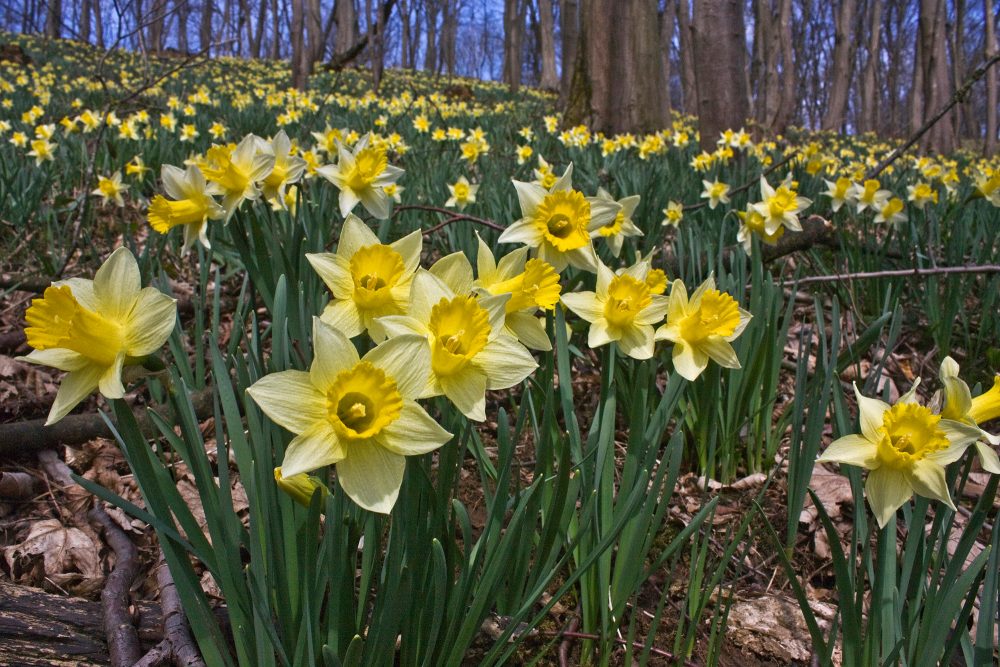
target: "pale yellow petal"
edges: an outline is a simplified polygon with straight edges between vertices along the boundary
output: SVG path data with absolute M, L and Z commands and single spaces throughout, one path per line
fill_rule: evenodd
M 492 390 L 506 389 L 519 383 L 531 374 L 537 367 L 537 362 L 527 349 L 515 339 L 505 335 L 501 335 L 487 344 L 485 348 L 476 355 L 473 363 L 485 372 L 487 379 L 487 389 Z
M 884 414 L 891 406 L 879 400 L 863 396 L 855 383 L 854 389 L 859 409 L 859 420 L 862 432 L 865 437 L 874 442 L 880 438 L 878 431 L 883 424 Z
M 118 322 L 124 322 L 133 308 L 141 288 L 141 279 L 137 263 L 131 252 L 126 247 L 119 247 L 96 272 L 93 285 L 100 312 L 104 316 Z
M 128 354 L 133 357 L 142 357 L 153 353 L 164 344 L 176 325 L 176 300 L 152 287 L 146 287 L 140 291 L 134 307 L 128 318 L 125 341 Z
M 405 398 L 415 399 L 425 392 L 431 372 L 430 349 L 426 338 L 418 335 L 401 335 L 389 339 L 367 353 L 363 359 L 381 369 L 396 382 L 398 391 Z
M 439 278 L 455 295 L 468 295 L 472 290 L 473 276 L 472 266 L 464 252 L 458 251 L 441 258 L 430 267 L 429 272 Z
M 361 314 L 353 300 L 331 301 L 325 308 L 320 317 L 323 322 L 340 331 L 348 338 L 352 338 L 360 334 L 365 329 Z
M 331 292 L 336 299 L 347 300 L 353 297 L 354 284 L 347 265 L 347 260 L 332 253 L 306 253 L 306 258 L 314 270 Z
M 866 481 L 865 490 L 866 497 L 880 528 L 884 528 L 895 516 L 896 511 L 909 500 L 912 494 L 912 489 L 904 473 L 883 466 L 870 472 Z
M 331 386 L 340 372 L 354 367 L 359 362 L 359 356 L 354 345 L 343 332 L 325 323 L 319 317 L 313 317 L 313 335 L 314 357 L 309 371 L 311 384 L 320 391 Z
M 681 339 L 675 342 L 672 354 L 672 359 L 674 368 L 681 376 L 690 381 L 694 380 L 707 368 L 709 357 L 703 351 L 690 345 Z
M 57 348 L 44 350 L 34 350 L 27 355 L 16 357 L 16 360 L 50 367 L 65 371 L 72 371 L 82 369 L 90 363 L 87 358 L 77 352 L 66 349 Z
M 740 362 L 732 345 L 720 336 L 713 335 L 698 343 L 698 347 L 708 355 L 711 359 L 724 368 L 737 369 L 741 368 Z
M 115 360 L 110 366 L 105 368 L 99 380 L 98 388 L 101 394 L 109 399 L 119 399 L 123 397 L 125 392 L 122 380 L 122 370 L 125 358 L 125 351 L 118 353 Z
M 520 342 L 530 349 L 542 351 L 549 351 L 553 348 L 547 333 L 544 320 L 527 312 L 515 312 L 507 315 L 505 322 L 508 331 L 512 332 Z
M 654 334 L 652 326 L 648 325 L 636 325 L 624 329 L 621 336 L 618 341 L 618 345 L 623 353 L 632 358 L 639 360 L 643 360 L 651 358 L 654 352 Z
M 578 316 L 584 320 L 592 323 L 604 317 L 604 303 L 599 301 L 595 292 L 572 292 L 561 296 L 562 302 L 572 311 Z
M 373 441 L 364 441 L 350 444 L 346 457 L 336 464 L 337 476 L 340 485 L 350 498 L 361 507 L 370 511 L 387 514 L 391 511 L 396 501 L 402 482 L 405 469 L 405 458 L 386 449 Z
M 955 508 L 950 496 L 950 492 L 947 484 L 944 467 L 927 459 L 915 461 L 909 472 L 909 482 L 915 493 L 924 497 L 937 500 L 943 503 L 951 509 Z
M 306 432 L 317 422 L 327 420 L 328 413 L 325 395 L 311 383 L 309 373 L 304 371 L 290 370 L 270 374 L 260 379 L 247 389 L 247 393 L 270 419 L 295 434 Z
M 877 445 L 859 434 L 850 434 L 833 441 L 823 452 L 817 460 L 818 463 L 832 462 L 851 465 L 870 469 L 877 459 Z
M 485 393 L 487 385 L 487 376 L 483 371 L 473 365 L 469 365 L 463 370 L 448 376 L 439 376 L 437 379 L 445 396 L 467 417 L 475 421 L 484 421 L 486 417 L 485 412 Z
M 62 380 L 46 421 L 46 425 L 50 425 L 59 421 L 97 388 L 101 377 L 106 369 L 97 365 L 90 364 L 79 369 L 69 372 Z
M 360 218 L 353 214 L 348 214 L 345 218 L 336 254 L 347 259 L 353 256 L 359 249 L 381 243 L 375 234 Z
M 298 474 L 312 471 L 324 466 L 336 463 L 344 458 L 346 452 L 338 439 L 334 430 L 327 420 L 314 422 L 309 428 L 293 438 L 286 448 L 281 467 L 283 476 L 291 477 Z
M 422 247 L 423 236 L 419 229 L 400 239 L 390 244 L 390 247 L 400 254 L 404 262 L 405 272 L 409 274 L 414 272 L 419 265 L 420 258 Z
M 403 456 L 422 455 L 439 448 L 450 440 L 452 436 L 434 420 L 413 400 L 405 399 L 400 417 L 384 428 L 376 438 L 387 450 Z

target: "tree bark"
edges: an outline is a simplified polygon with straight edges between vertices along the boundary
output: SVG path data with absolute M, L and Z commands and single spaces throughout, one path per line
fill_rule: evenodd
M 80 24 L 78 33 L 80 41 L 87 43 L 90 41 L 91 22 L 91 0 L 82 0 L 80 7 Z
M 450 75 L 454 75 L 456 70 L 456 49 L 458 22 L 458 9 L 456 0 L 444 0 L 440 54 L 442 69 Z
M 304 37 L 305 23 L 305 15 L 304 0 L 291 0 L 291 23 L 290 30 L 292 82 L 293 87 L 302 90 L 306 87 L 308 74 L 304 67 L 305 59 L 305 41 Z
M 555 50 L 554 21 L 552 10 L 552 0 L 538 0 L 538 9 L 539 17 L 541 74 L 539 84 L 542 89 L 557 90 L 560 82 L 556 72 Z
M 438 0 L 425 0 L 426 47 L 425 49 L 424 70 L 428 72 L 433 73 L 437 71 L 437 44 L 438 40 L 437 35 L 437 22 L 440 9 Z
M 188 38 L 188 20 L 189 10 L 187 0 L 175 0 L 176 11 L 178 22 L 178 49 L 183 53 L 188 53 L 189 49 Z
M 879 59 L 880 42 L 882 18 L 882 0 L 871 0 L 869 20 L 869 30 L 866 60 L 862 76 L 861 97 L 861 111 L 858 125 L 861 132 L 874 132 L 878 130 L 876 113 L 879 97 L 879 90 L 876 84 L 877 66 Z
M 697 114 L 698 104 L 697 80 L 695 73 L 693 38 L 693 28 L 689 0 L 677 0 L 676 7 L 680 53 L 682 94 L 682 102 L 681 106 L 684 112 L 691 114 Z
M 162 51 L 163 45 L 164 26 L 167 6 L 166 0 L 153 0 L 150 9 L 150 14 L 142 17 L 148 24 L 147 49 L 153 53 L 158 53 Z
M 560 4 L 561 62 L 561 73 L 560 90 L 562 106 L 567 108 L 570 90 L 573 79 L 577 56 L 579 37 L 579 0 L 561 0 Z
M 98 1 L 93 3 L 92 7 L 94 20 L 94 33 L 96 45 L 101 49 L 105 48 L 105 44 L 101 6 L 101 2 Z
M 520 89 L 522 64 L 521 57 L 521 50 L 525 16 L 522 10 L 523 4 L 521 0 L 504 0 L 504 52 L 503 81 L 508 85 L 511 92 L 515 93 Z
M 853 38 L 855 13 L 857 8 L 856 0 L 840 0 L 835 21 L 835 38 L 830 75 L 830 93 L 822 123 L 822 130 L 842 130 L 845 123 L 848 98 L 851 83 L 855 46 Z M 877 31 L 877 26 L 871 26 L 872 30 Z
M 212 40 L 212 24 L 213 4 L 211 0 L 202 0 L 202 8 L 199 31 L 199 46 L 201 51 L 210 56 L 209 50 Z
M 921 0 L 918 36 L 921 58 L 917 61 L 922 71 L 923 112 L 921 116 L 921 124 L 945 104 L 950 94 L 950 81 L 948 68 L 946 44 L 946 9 L 944 0 Z M 950 114 L 955 113 L 951 111 L 925 134 L 922 144 L 922 150 L 944 154 L 953 153 L 955 146 L 955 139 Z M 921 88 L 914 87 L 914 91 L 919 94 Z
M 745 31 L 742 1 L 738 0 L 699 0 L 695 5 L 693 20 L 693 42 L 696 74 L 698 82 L 698 110 L 701 145 L 704 150 L 713 150 L 718 137 L 724 130 L 743 126 L 748 114 L 748 98 L 745 72 Z
M 659 39 L 660 65 L 660 82 L 659 86 L 661 98 L 660 105 L 665 118 L 669 115 L 669 111 L 672 105 L 671 96 L 671 65 L 670 54 L 674 31 L 674 22 L 675 14 L 672 4 L 668 1 L 659 16 Z
M 47 6 L 45 28 L 45 37 L 52 39 L 57 39 L 61 37 L 62 21 L 62 0 L 47 0 Z
M 998 120 L 998 77 L 1000 73 L 996 66 L 985 74 L 986 106 L 984 153 L 988 156 L 992 156 L 996 152 L 997 146 Z M 992 58 L 997 52 L 997 44 L 995 18 L 992 0 L 984 0 L 984 8 L 985 24 L 984 28 L 985 38 L 985 46 L 984 51 L 987 59 Z

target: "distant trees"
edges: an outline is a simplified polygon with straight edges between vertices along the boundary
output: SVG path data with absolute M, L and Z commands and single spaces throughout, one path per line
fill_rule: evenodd
M 559 91 L 568 122 L 587 122 L 604 131 L 645 130 L 666 124 L 669 109 L 701 115 L 706 143 L 714 142 L 716 129 L 750 122 L 759 134 L 781 134 L 791 125 L 896 136 L 910 134 L 947 103 L 968 75 L 997 50 L 997 0 L 522 0 L 77 0 L 7 0 L 0 11 L 0 28 L 154 51 L 165 49 L 289 59 L 295 84 L 303 87 L 316 63 L 353 64 L 415 68 L 441 74 L 500 78 L 510 86 L 537 85 Z M 924 138 L 925 149 L 948 150 L 961 144 L 996 151 L 998 139 L 998 68 Z

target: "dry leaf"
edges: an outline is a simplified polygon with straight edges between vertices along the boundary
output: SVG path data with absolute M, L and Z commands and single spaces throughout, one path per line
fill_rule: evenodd
M 762 657 L 787 663 L 794 661 L 808 664 L 813 656 L 809 632 L 797 603 L 787 598 L 774 596 L 763 596 L 755 599 L 735 601 L 730 611 L 728 621 L 727 640 Z M 810 606 L 822 628 L 828 628 L 831 620 L 836 614 L 836 606 L 810 600 Z M 840 665 L 842 657 L 839 647 L 834 649 L 833 664 Z
M 100 565 L 99 548 L 86 533 L 77 528 L 67 527 L 54 518 L 33 523 L 28 534 L 21 544 L 4 549 L 4 557 L 11 572 L 16 578 L 23 579 L 26 573 L 31 578 L 38 574 L 62 587 L 71 587 L 79 592 L 81 586 L 87 590 L 93 590 L 103 582 L 103 573 Z M 42 567 L 42 572 L 37 572 L 38 561 Z

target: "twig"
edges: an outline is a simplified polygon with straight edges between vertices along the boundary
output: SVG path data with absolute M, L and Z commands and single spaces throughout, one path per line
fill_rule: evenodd
M 891 277 L 919 277 L 941 275 L 980 273 L 985 274 L 1000 273 L 1000 265 L 990 264 L 986 265 L 975 265 L 923 268 L 915 267 L 911 269 L 887 270 L 826 275 L 810 276 L 796 280 L 789 280 L 781 283 L 781 287 L 801 286 L 805 284 L 882 278 Z
M 425 205 L 404 205 L 394 208 L 393 217 L 399 212 L 406 210 L 420 210 L 434 212 L 450 216 L 446 220 L 426 230 L 421 231 L 424 236 L 429 235 L 450 224 L 460 221 L 470 221 L 500 231 L 507 229 L 491 220 L 474 216 L 459 213 L 446 209 L 438 207 Z
M 101 415 L 96 413 L 69 415 L 51 426 L 45 426 L 45 419 L 40 419 L 0 424 L 0 456 L 18 455 L 63 445 L 77 445 L 99 437 L 113 437 Z M 208 388 L 192 395 L 192 400 L 197 418 L 202 419 L 211 416 L 213 409 L 213 396 L 212 389 Z M 143 407 L 133 411 L 143 434 L 149 437 L 156 437 L 159 432 Z
M 88 514 L 89 518 L 103 529 L 105 539 L 116 555 L 116 562 L 107 578 L 101 596 L 102 606 L 104 613 L 104 625 L 112 667 L 132 667 L 142 656 L 138 634 L 129 610 L 130 604 L 129 591 L 139 571 L 138 550 L 122 529 L 111 518 L 100 505 L 95 505 Z
M 866 178 L 871 179 L 877 176 L 911 147 L 945 115 L 956 105 L 966 98 L 972 86 L 985 75 L 988 70 L 995 64 L 1000 61 L 1000 53 L 994 55 L 973 72 L 945 105 L 908 139 L 906 143 L 890 152 L 874 169 L 867 174 Z
M 36 479 L 32 475 L 22 472 L 11 472 L 0 472 L 0 498 L 7 500 L 24 500 L 33 497 L 35 493 Z
M 161 549 L 159 554 L 156 573 L 160 594 L 160 604 L 163 615 L 162 619 L 164 639 L 137 662 L 134 667 L 152 667 L 172 658 L 179 667 L 206 667 L 198 651 L 191 636 L 180 598 Z

